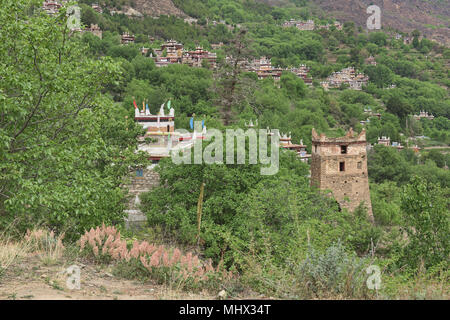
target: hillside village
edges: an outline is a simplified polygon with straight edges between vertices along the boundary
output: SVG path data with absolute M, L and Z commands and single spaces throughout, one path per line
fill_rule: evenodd
M 39 7 L 26 0 L 7 0 L 0 10 L 1 67 L 0 76 L 0 299 L 60 297 L 83 299 L 90 297 L 87 278 L 79 282 L 80 292 L 62 283 L 67 268 L 78 267 L 89 276 L 95 297 L 132 299 L 133 293 L 140 298 L 249 299 L 293 300 L 314 299 L 449 299 L 449 271 L 450 119 L 450 48 L 419 29 L 406 32 L 386 24 L 373 31 L 333 10 L 342 2 L 231 0 L 194 1 L 164 0 L 135 1 L 121 0 L 79 1 L 80 25 L 67 24 L 69 1 L 43 0 Z M 368 284 L 373 267 L 381 267 L 381 286 Z M 368 16 L 364 6 L 359 15 Z

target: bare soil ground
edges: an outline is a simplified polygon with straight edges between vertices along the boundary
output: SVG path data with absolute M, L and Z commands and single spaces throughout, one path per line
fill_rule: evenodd
M 85 265 L 81 263 L 76 264 L 81 268 L 80 289 L 69 289 L 66 284 L 68 276 L 65 271 L 71 264 L 62 264 L 47 266 L 36 256 L 31 254 L 16 262 L 7 269 L 0 278 L 0 300 L 10 299 L 45 300 L 156 300 L 164 299 L 175 300 L 181 299 L 192 300 L 204 300 L 215 299 L 216 297 L 206 292 L 195 294 L 185 292 L 149 282 L 143 283 L 138 281 L 126 280 L 114 277 L 108 267 L 103 267 L 95 265 Z

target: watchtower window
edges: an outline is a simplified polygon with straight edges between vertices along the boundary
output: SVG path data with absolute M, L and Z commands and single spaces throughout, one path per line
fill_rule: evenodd
M 143 177 L 143 169 L 137 169 L 136 172 L 136 177 Z
M 314 146 L 315 150 L 314 152 L 317 153 L 317 145 Z
M 345 171 L 345 162 L 340 162 L 339 165 L 339 171 L 341 172 Z
M 347 154 L 347 146 L 341 146 L 341 154 Z
M 167 125 L 167 132 L 170 132 L 170 125 Z
M 362 168 L 362 163 L 360 160 L 357 164 L 357 168 L 360 169 Z

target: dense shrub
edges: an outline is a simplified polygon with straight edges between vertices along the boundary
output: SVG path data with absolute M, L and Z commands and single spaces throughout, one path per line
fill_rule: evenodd
M 149 243 L 145 241 L 140 242 L 134 241 L 131 247 L 127 246 L 127 241 L 121 239 L 120 232 L 114 227 L 107 227 L 104 225 L 85 233 L 80 239 L 80 250 L 86 255 L 100 262 L 118 262 L 121 269 L 126 270 L 131 274 L 143 274 L 162 283 L 170 284 L 176 283 L 178 287 L 187 288 L 195 288 L 212 286 L 214 281 L 225 281 L 229 280 L 233 277 L 232 273 L 222 270 L 221 266 L 213 267 L 211 260 L 204 262 L 200 260 L 198 256 L 191 253 L 184 254 L 177 248 L 171 249 L 162 245 L 158 246 Z

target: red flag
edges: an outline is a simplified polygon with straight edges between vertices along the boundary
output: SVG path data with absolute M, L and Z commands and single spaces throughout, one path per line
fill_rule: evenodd
M 133 102 L 135 109 L 138 109 L 137 105 L 135 100 L 133 100 Z

